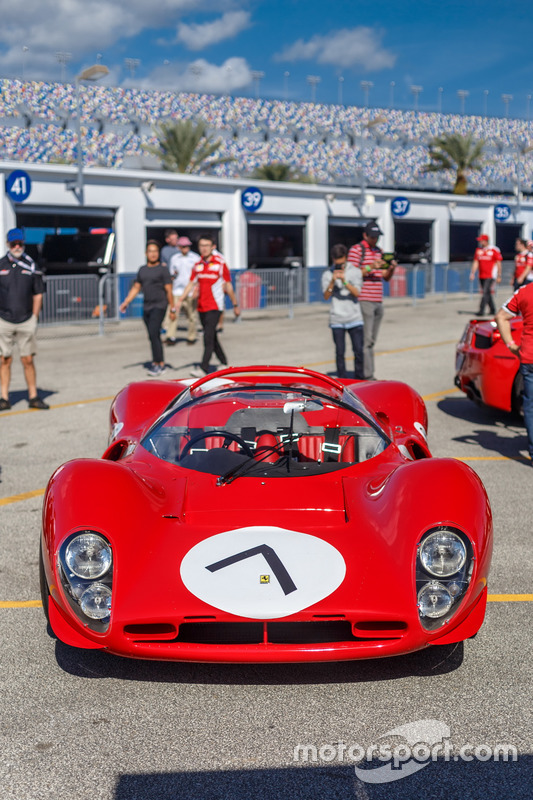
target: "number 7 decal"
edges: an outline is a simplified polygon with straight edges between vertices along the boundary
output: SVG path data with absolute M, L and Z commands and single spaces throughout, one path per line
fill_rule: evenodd
M 281 587 L 285 595 L 295 592 L 297 588 L 290 575 L 273 548 L 265 544 L 262 544 L 231 556 L 209 565 L 205 568 L 211 572 L 214 572 L 249 558 L 259 555 L 263 555 Z

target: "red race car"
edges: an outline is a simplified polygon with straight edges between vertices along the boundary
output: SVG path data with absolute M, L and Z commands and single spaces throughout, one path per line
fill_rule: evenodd
M 514 413 L 519 413 L 522 405 L 523 380 L 519 370 L 519 359 L 504 345 L 495 320 L 472 320 L 468 323 L 456 349 L 456 372 L 455 383 L 468 397 L 476 402 Z M 523 317 L 514 317 L 510 321 L 513 338 L 516 343 L 520 344 L 523 326 Z
M 390 656 L 463 640 L 476 634 L 484 619 L 492 541 L 492 517 L 486 492 L 477 474 L 459 460 L 431 458 L 426 439 L 427 413 L 421 397 L 404 383 L 342 381 L 303 368 L 256 366 L 226 369 L 196 381 L 133 382 L 118 394 L 111 407 L 111 443 L 101 459 L 78 459 L 61 466 L 50 479 L 44 502 L 41 559 L 41 588 L 44 607 L 55 636 L 73 647 L 101 649 L 132 658 L 209 662 L 285 662 L 344 660 Z

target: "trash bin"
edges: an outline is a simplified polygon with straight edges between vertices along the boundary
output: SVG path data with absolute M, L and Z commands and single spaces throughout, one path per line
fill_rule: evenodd
M 237 295 L 238 303 L 242 309 L 256 309 L 261 307 L 261 294 L 262 282 L 260 276 L 250 271 L 246 271 L 238 275 Z

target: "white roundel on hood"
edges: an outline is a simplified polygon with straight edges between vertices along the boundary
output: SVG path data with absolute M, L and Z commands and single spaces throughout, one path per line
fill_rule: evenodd
M 195 545 L 183 558 L 180 569 L 181 579 L 188 590 L 201 600 L 221 610 L 234 615 L 257 619 L 273 619 L 292 615 L 324 599 L 340 586 L 346 574 L 346 563 L 340 552 L 330 544 L 315 536 L 277 527 L 263 526 L 249 526 L 215 535 Z

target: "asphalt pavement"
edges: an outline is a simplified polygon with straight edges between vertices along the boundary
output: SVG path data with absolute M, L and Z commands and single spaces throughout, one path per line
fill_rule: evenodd
M 50 474 L 64 461 L 82 456 L 99 457 L 107 445 L 110 399 L 128 382 L 145 379 L 150 347 L 142 323 L 131 321 L 109 326 L 103 338 L 76 327 L 41 331 L 37 368 L 40 393 L 52 407 L 49 411 L 28 410 L 20 363 L 13 366 L 12 410 L 0 414 L 0 538 L 1 726 L 0 797 L 4 800 L 46 800 L 66 796 L 82 800 L 182 800 L 305 798 L 309 800 L 409 798 L 492 800 L 533 798 L 531 643 L 532 541 L 532 469 L 522 457 L 526 440 L 522 423 L 505 414 L 477 407 L 454 388 L 454 346 L 477 304 L 466 295 L 418 301 L 388 300 L 377 346 L 377 379 L 405 380 L 425 397 L 429 414 L 429 443 L 434 455 L 464 459 L 484 480 L 494 513 L 495 545 L 486 622 L 476 638 L 459 645 L 381 661 L 301 665 L 216 665 L 139 662 L 64 646 L 48 635 L 38 592 L 38 548 L 42 495 Z M 227 314 L 222 341 L 231 364 L 299 364 L 334 375 L 334 350 L 325 305 L 298 307 L 292 320 L 285 311 L 247 312 L 236 325 Z M 432 731 L 447 728 L 455 756 L 438 755 L 410 775 L 401 766 L 384 774 L 384 783 L 373 782 L 382 763 L 374 750 L 368 762 L 349 757 L 377 743 L 404 744 L 403 726 L 425 727 Z M 201 342 L 187 347 L 183 328 L 180 343 L 165 350 L 169 378 L 183 377 L 201 357 Z M 495 761 L 491 750 L 500 743 L 516 749 L 517 760 Z M 316 749 L 317 760 L 302 758 L 298 745 Z M 468 744 L 477 754 L 470 762 L 458 752 Z

